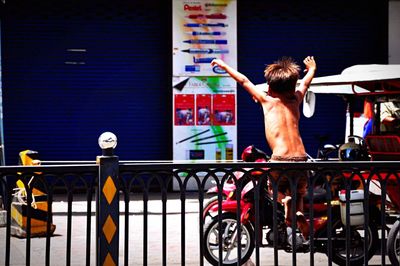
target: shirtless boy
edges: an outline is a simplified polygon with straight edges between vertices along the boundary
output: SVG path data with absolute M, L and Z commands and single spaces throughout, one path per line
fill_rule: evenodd
M 257 89 L 255 85 L 244 75 L 229 66 L 223 61 L 219 59 L 214 59 L 211 63 L 212 67 L 216 65 L 223 69 L 243 87 L 249 92 L 253 99 L 261 104 L 264 113 L 265 133 L 267 141 L 272 151 L 271 161 L 307 161 L 305 149 L 299 131 L 300 105 L 316 72 L 316 63 L 313 56 L 308 56 L 304 60 L 306 74 L 297 88 L 296 85 L 299 78 L 300 67 L 290 58 L 283 58 L 266 67 L 264 72 L 267 83 L 267 92 Z M 302 232 L 304 237 L 307 238 L 309 233 L 308 225 L 302 214 L 303 208 L 303 198 L 306 192 L 307 181 L 305 175 L 298 180 L 297 191 L 297 201 L 296 208 L 299 228 Z M 279 183 L 279 191 L 284 193 L 290 196 L 290 187 L 286 176 L 286 180 L 282 179 Z M 291 216 L 289 212 L 291 209 L 290 199 L 285 206 L 285 213 L 288 224 L 291 224 Z M 280 173 L 276 170 L 273 176 L 277 178 Z

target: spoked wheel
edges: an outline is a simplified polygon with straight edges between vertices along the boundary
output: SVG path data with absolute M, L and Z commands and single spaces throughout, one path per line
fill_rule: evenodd
M 400 264 L 400 219 L 393 224 L 393 225 L 389 232 L 387 242 L 387 246 L 388 254 L 390 261 L 393 266 L 399 266 Z
M 222 259 L 223 265 L 237 265 L 238 261 L 238 249 L 237 251 L 238 244 L 237 229 L 238 223 L 236 220 L 236 215 L 232 213 L 223 213 L 221 217 L 221 223 L 222 241 L 221 245 L 222 251 Z M 205 244 L 204 254 L 205 258 L 213 265 L 218 265 L 219 259 L 219 229 L 218 216 L 216 216 L 205 226 L 204 235 L 204 246 Z M 255 246 L 254 239 L 254 231 L 252 226 L 250 223 L 241 225 L 240 245 L 241 249 L 241 255 L 240 264 L 242 264 L 248 260 L 253 252 Z
M 213 212 L 212 213 L 211 208 L 218 205 L 218 195 L 216 196 L 214 196 L 209 199 L 204 206 L 203 211 L 203 218 L 204 224 L 206 224 L 212 220 L 212 219 L 218 215 L 218 212 Z M 225 200 L 227 196 L 223 195 L 222 195 L 222 200 Z
M 366 232 L 363 225 L 355 226 L 350 227 L 351 232 L 350 233 L 350 256 L 349 260 L 351 265 L 363 265 L 365 255 L 367 255 L 367 261 L 369 261 L 375 253 L 378 245 L 378 230 L 376 226 L 372 223 L 368 226 Z M 332 239 L 333 252 L 333 256 L 332 261 L 339 265 L 346 265 L 346 226 L 341 223 L 341 221 L 337 221 L 333 226 Z M 367 254 L 364 253 L 364 243 L 366 239 L 366 235 L 368 233 Z

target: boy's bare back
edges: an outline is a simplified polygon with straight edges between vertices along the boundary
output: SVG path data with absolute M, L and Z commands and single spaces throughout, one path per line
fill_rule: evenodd
M 268 143 L 272 151 L 274 156 L 279 156 L 283 158 L 298 157 L 304 157 L 306 153 L 300 134 L 298 126 L 300 117 L 299 108 L 299 101 L 294 97 L 288 97 L 290 98 L 272 96 L 268 95 L 266 101 L 261 102 L 264 114 L 265 134 Z

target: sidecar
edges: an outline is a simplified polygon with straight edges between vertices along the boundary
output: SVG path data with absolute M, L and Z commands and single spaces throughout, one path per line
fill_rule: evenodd
M 344 70 L 341 74 L 337 75 L 314 78 L 310 88 L 303 102 L 303 111 L 304 115 L 309 117 L 313 115 L 315 108 L 316 94 L 321 93 L 339 95 L 343 97 L 347 103 L 348 118 L 347 123 L 346 138 L 356 135 L 360 135 L 365 139 L 366 149 L 368 155 L 367 159 L 374 161 L 400 161 L 400 127 L 396 130 L 392 132 L 383 132 L 381 129 L 381 104 L 384 102 L 400 102 L 400 65 L 355 65 Z M 378 205 L 385 207 L 386 217 L 386 226 L 392 224 L 387 239 L 387 250 L 390 260 L 393 265 L 399 265 L 400 259 L 399 237 L 400 225 L 400 168 L 396 170 L 389 170 L 384 173 L 381 172 L 375 173 L 374 169 L 362 172 L 361 177 L 367 184 L 370 179 L 369 191 L 378 196 L 379 200 Z M 356 98 L 364 100 L 364 120 L 354 115 L 354 109 L 352 105 Z M 390 218 L 394 218 L 398 221 L 393 223 Z M 345 177 L 351 177 L 351 174 L 345 175 Z M 386 195 L 385 202 L 382 195 Z M 381 214 L 376 214 L 378 219 Z M 370 213 L 370 217 L 375 214 Z

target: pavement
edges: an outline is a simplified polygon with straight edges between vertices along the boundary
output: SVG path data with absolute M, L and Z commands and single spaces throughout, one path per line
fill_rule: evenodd
M 177 193 L 169 193 L 166 207 L 167 217 L 167 224 L 166 228 L 167 238 L 166 248 L 167 252 L 167 265 L 181 265 L 181 202 Z M 185 265 L 200 265 L 199 230 L 199 206 L 196 192 L 186 195 L 185 208 Z M 162 265 L 162 203 L 160 194 L 152 193 L 149 198 L 148 207 L 148 265 Z M 53 205 L 53 222 L 56 226 L 55 232 L 51 239 L 50 265 L 66 265 L 67 235 L 67 200 L 59 195 L 55 199 Z M 74 198 L 72 213 L 71 265 L 86 265 L 86 218 L 87 204 L 82 195 Z M 143 213 L 144 207 L 141 194 L 132 196 L 129 206 L 129 265 L 143 265 Z M 11 265 L 17 266 L 25 264 L 26 239 L 11 237 Z M 45 238 L 32 238 L 31 243 L 31 265 L 45 265 Z M 95 241 L 95 202 L 92 201 L 90 244 L 91 265 L 95 265 L 96 248 Z M 260 248 L 260 265 L 273 265 L 274 250 L 270 248 Z M 119 265 L 123 265 L 124 247 L 124 229 L 125 223 L 124 216 L 120 215 L 119 245 L 120 250 Z M 279 250 L 279 266 L 292 265 L 292 254 Z M 310 265 L 310 253 L 297 253 L 296 260 L 297 265 Z M 326 254 L 315 253 L 314 258 L 314 265 L 328 265 Z M 5 252 L 5 227 L 0 227 L 0 251 Z M 381 265 L 381 256 L 374 256 L 369 265 Z M 255 251 L 253 256 L 245 265 L 255 265 Z M 0 253 L 0 264 L 5 265 L 4 256 Z M 120 202 L 120 212 L 124 212 L 125 207 L 123 202 Z M 205 259 L 203 265 L 209 265 Z

